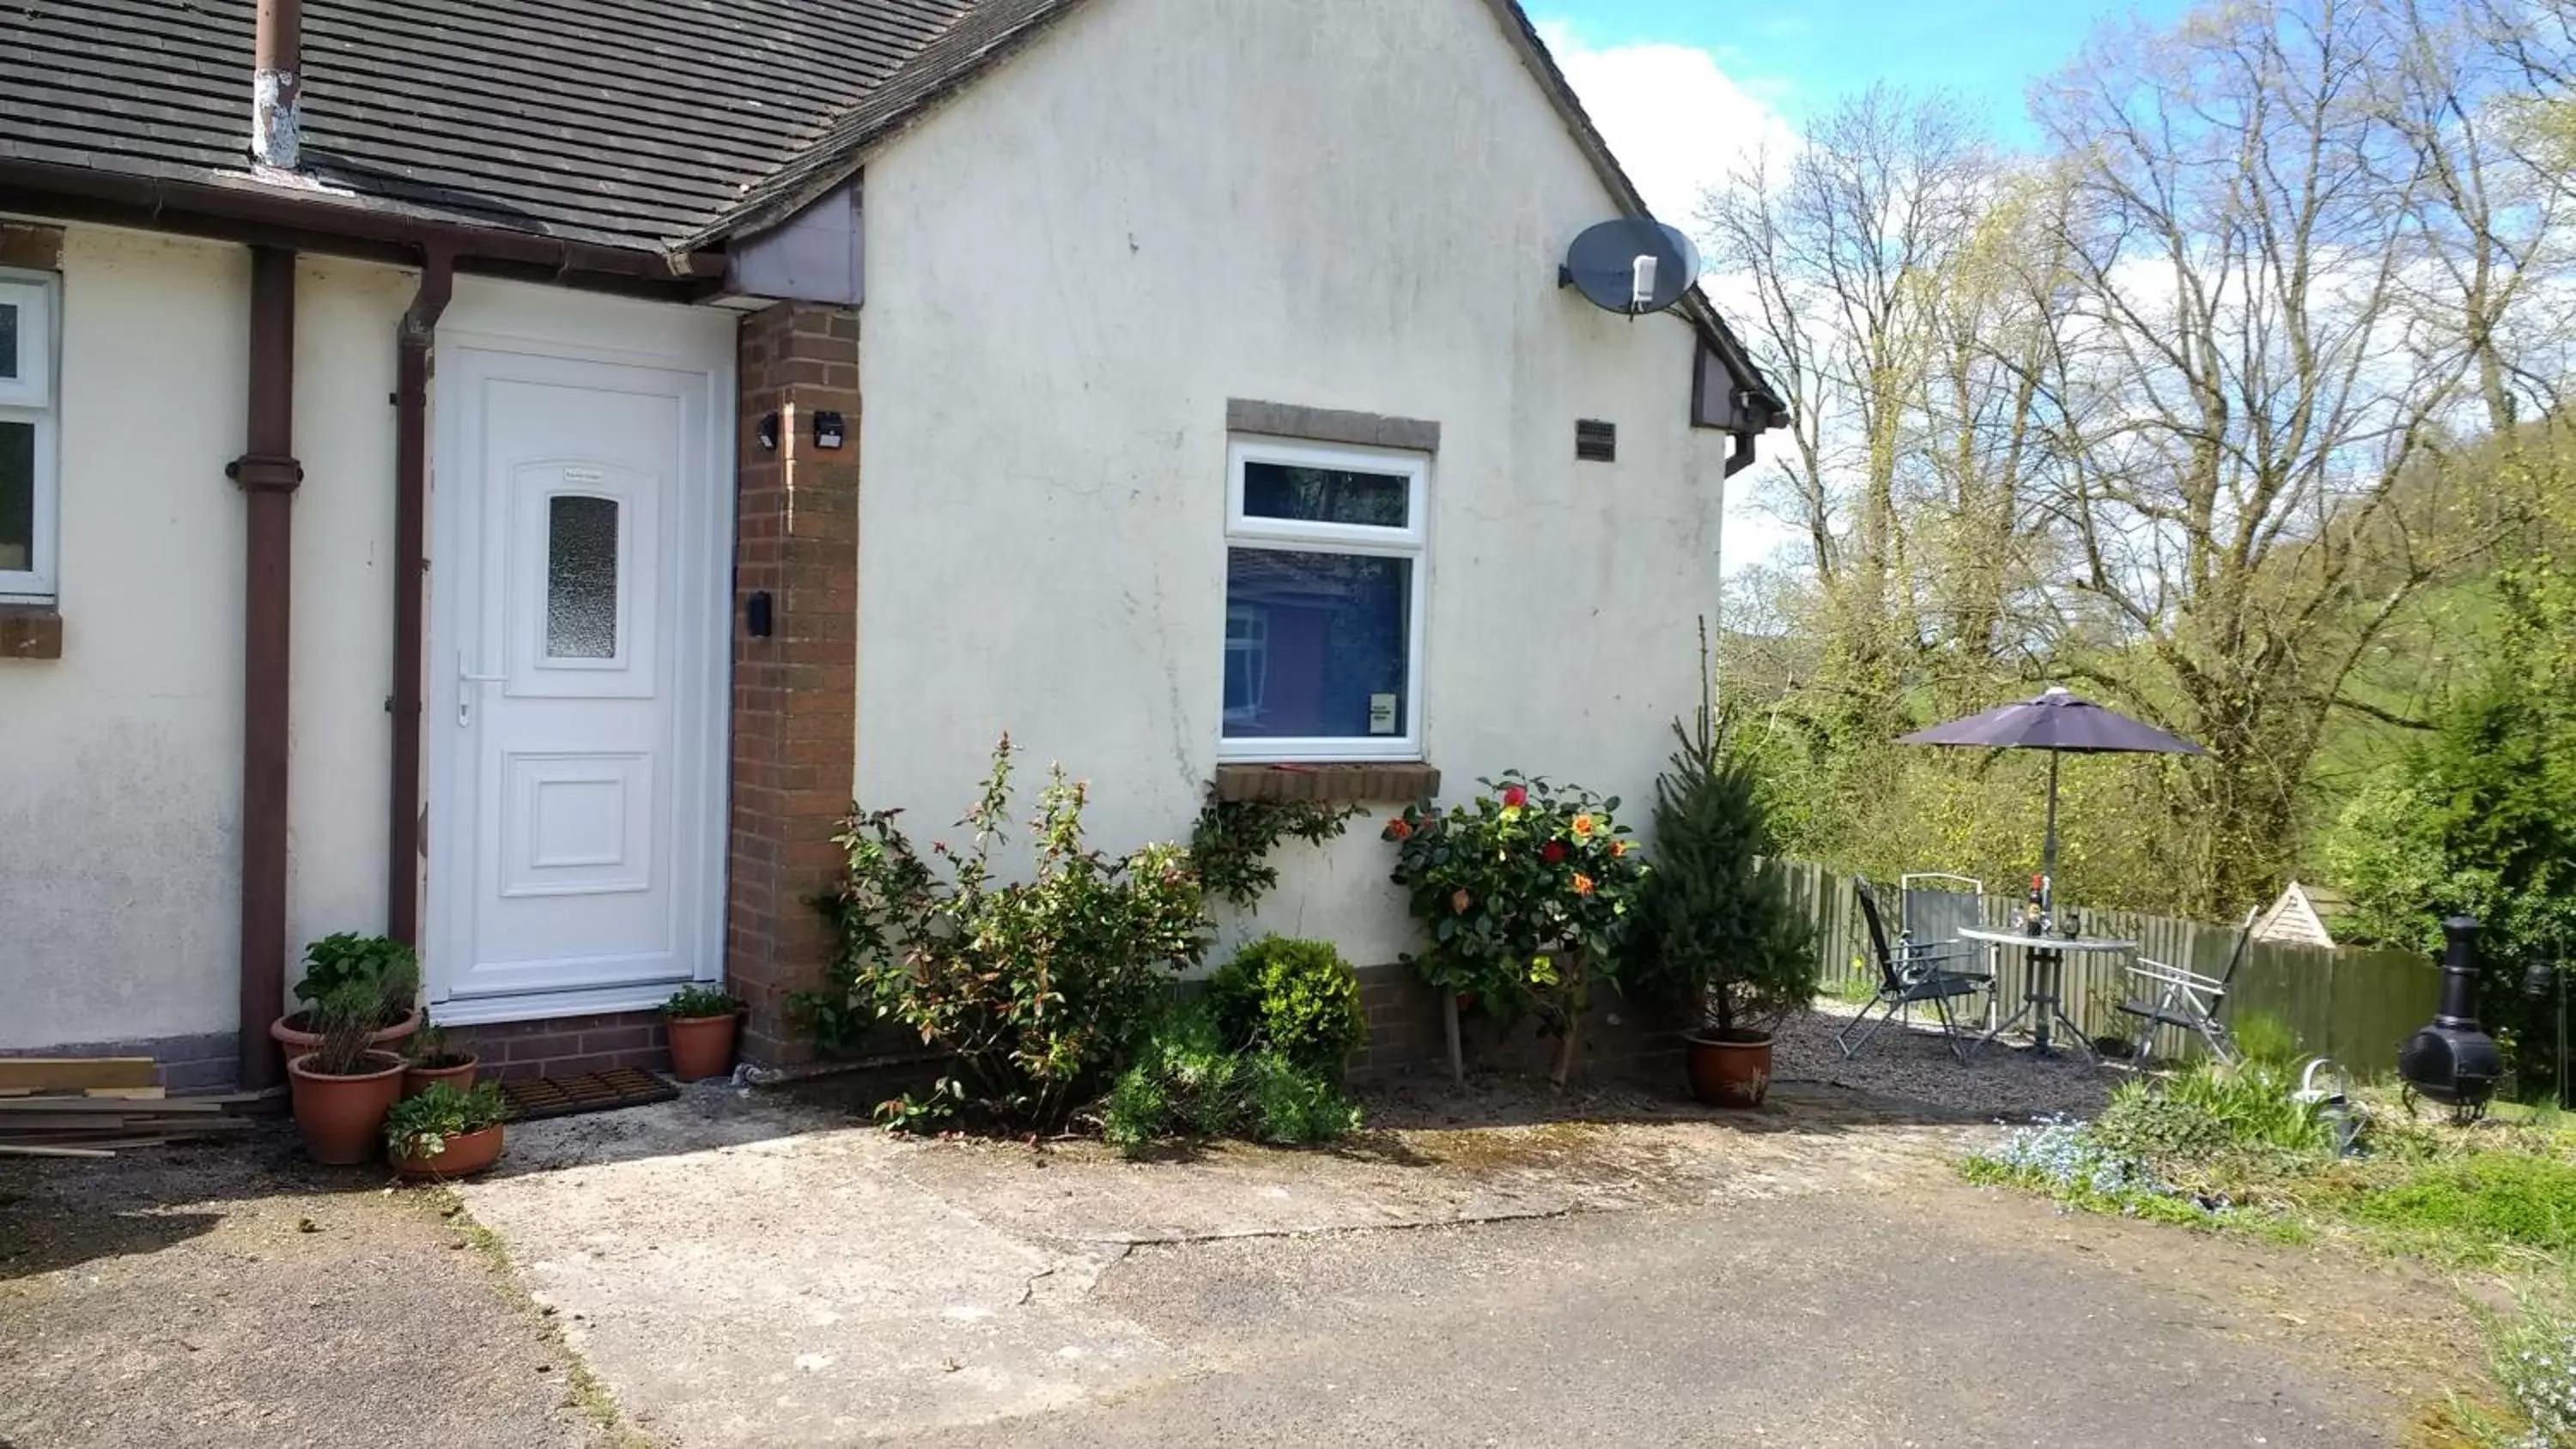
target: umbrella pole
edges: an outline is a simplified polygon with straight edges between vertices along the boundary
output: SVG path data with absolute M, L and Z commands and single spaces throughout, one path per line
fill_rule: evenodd
M 2042 918 L 2049 926 L 2053 926 L 2053 898 L 2058 847 L 2057 818 L 2060 752 L 2053 748 L 2049 750 L 2049 772 L 2042 868 Z

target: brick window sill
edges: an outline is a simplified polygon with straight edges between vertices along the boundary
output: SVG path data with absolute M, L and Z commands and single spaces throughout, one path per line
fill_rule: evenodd
M 61 658 L 62 638 L 62 618 L 51 604 L 0 604 L 0 659 L 55 660 Z
M 1357 762 L 1353 763 L 1230 763 L 1217 766 L 1215 784 L 1217 799 L 1227 802 L 1410 803 L 1436 797 L 1441 782 L 1438 768 L 1423 762 Z

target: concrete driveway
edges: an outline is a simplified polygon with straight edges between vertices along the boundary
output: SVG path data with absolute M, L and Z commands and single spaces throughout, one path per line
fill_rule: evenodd
M 894 1140 L 828 1107 L 699 1087 L 671 1105 L 514 1128 L 506 1170 L 460 1192 L 508 1268 L 446 1245 L 485 1237 L 425 1194 L 247 1175 L 193 1185 L 142 1163 L 22 1170 L 0 1220 L 0 1441 L 19 1449 L 167 1442 L 219 1445 L 370 1442 L 391 1445 L 1281 1444 L 2352 1445 L 2396 1443 L 2424 1404 L 2473 1371 L 2475 1334 L 2452 1291 L 2394 1268 L 2053 1211 L 1956 1182 L 1947 1160 L 1985 1130 L 1824 1087 L 1787 1086 L 1764 1117 L 1720 1121 L 1654 1098 L 1494 1087 L 1404 1092 L 1375 1104 L 1385 1129 L 1333 1153 L 1224 1148 L 1133 1164 L 1095 1147 Z M 220 1295 L 230 1327 L 279 1341 L 296 1372 L 252 1355 L 221 1371 L 173 1345 L 102 1393 L 78 1368 L 164 1336 L 155 1294 Z M 118 1240 L 8 1261 L 10 1227 L 93 1219 L 119 1181 Z M 453 1352 L 425 1351 L 400 1322 L 433 1309 L 464 1325 Z M 389 1242 L 385 1271 L 350 1279 L 350 1251 Z M 320 1268 L 342 1285 L 320 1303 L 304 1287 Z M 330 1231 L 294 1231 L 319 1202 Z

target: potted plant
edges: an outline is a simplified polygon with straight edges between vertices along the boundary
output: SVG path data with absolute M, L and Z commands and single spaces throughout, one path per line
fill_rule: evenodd
M 308 945 L 303 975 L 292 991 L 304 1007 L 277 1019 L 269 1031 L 290 1057 L 317 1050 L 322 1036 L 314 1021 L 316 1004 L 345 988 L 364 987 L 370 998 L 370 1046 L 395 1050 L 416 1031 L 423 1017 L 416 1003 L 421 979 L 416 954 L 409 945 L 389 937 L 334 933 Z
M 1700 1026 L 1684 1035 L 1690 1084 L 1699 1101 L 1722 1107 L 1758 1108 L 1770 1085 L 1773 1030 L 1781 1016 L 1812 1001 L 1822 976 L 1811 923 L 1793 906 L 1781 873 L 1768 861 L 1773 843 L 1756 765 L 1747 752 L 1727 749 L 1726 733 L 1703 707 L 1693 728 L 1673 725 L 1680 745 L 1657 782 L 1654 814 L 1657 868 L 1641 890 L 1629 943 L 1636 985 L 1697 1017 Z
M 370 1046 L 382 1003 L 365 983 L 349 983 L 315 1001 L 307 1010 L 308 1021 L 320 1029 L 314 1050 L 290 1058 L 288 1066 L 293 1114 L 310 1157 L 332 1166 L 362 1163 L 373 1157 L 384 1120 L 399 1094 L 404 1066 L 402 1057 Z
M 692 984 L 679 989 L 661 1008 L 666 1022 L 673 1074 L 682 1080 L 695 1080 L 727 1073 L 731 1069 L 741 1001 L 721 988 Z
M 1578 1053 L 1578 1033 L 1593 982 L 1611 969 L 1645 865 L 1628 829 L 1613 818 L 1620 801 L 1513 771 L 1479 782 L 1484 792 L 1445 813 L 1414 805 L 1388 821 L 1381 835 L 1398 849 L 1394 881 L 1406 888 L 1412 910 L 1431 936 L 1427 951 L 1408 960 L 1432 987 L 1509 1019 L 1534 1010 L 1561 1039 L 1550 1080 L 1564 1086 Z
M 464 1090 L 443 1080 L 394 1104 L 384 1121 L 383 1136 L 392 1166 L 405 1177 L 458 1178 L 489 1168 L 502 1152 L 507 1104 L 498 1083 L 487 1082 Z
M 437 1083 L 445 1083 L 460 1091 L 472 1089 L 480 1061 L 474 1052 L 449 1045 L 442 1029 L 427 1020 L 425 1012 L 422 1024 L 407 1044 L 407 1064 L 402 1083 L 402 1096 L 407 1099 L 421 1094 Z

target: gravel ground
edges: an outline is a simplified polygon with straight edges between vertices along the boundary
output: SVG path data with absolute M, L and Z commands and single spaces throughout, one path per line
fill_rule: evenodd
M 0 1444 L 18 1449 L 342 1449 L 603 1449 L 613 1435 L 574 1402 L 587 1384 L 578 1362 L 436 1190 L 387 1190 L 383 1169 L 324 1169 L 304 1164 L 283 1121 L 238 1141 L 128 1153 L 110 1161 L 0 1159 Z
M 1774 1075 L 1777 1080 L 1827 1082 L 1882 1096 L 1912 1099 L 1980 1117 L 2020 1120 L 2056 1112 L 2090 1117 L 2103 1107 L 2109 1088 L 2127 1073 L 2123 1066 L 2094 1064 L 2074 1050 L 2043 1059 L 1999 1041 L 1962 1062 L 1951 1053 L 1949 1040 L 1929 1026 L 1910 1029 L 1902 1020 L 1889 1024 L 1855 1058 L 1846 1059 L 1833 1039 L 1859 1009 L 1839 1002 L 1820 1002 L 1814 1009 L 1794 1015 L 1779 1028 L 1774 1050 Z

